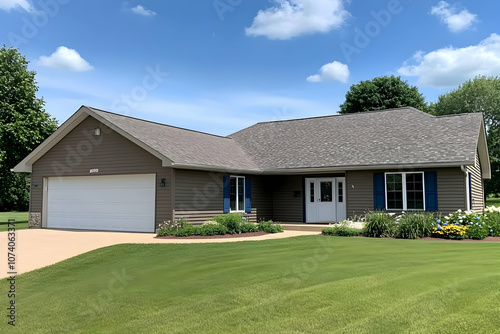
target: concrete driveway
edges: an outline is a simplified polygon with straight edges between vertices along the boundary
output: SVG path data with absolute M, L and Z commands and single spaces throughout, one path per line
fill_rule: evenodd
M 284 238 L 302 235 L 311 235 L 318 234 L 318 232 L 298 231 L 286 231 L 282 233 L 262 235 L 263 236 L 216 239 L 155 239 L 155 234 L 151 233 L 102 232 L 96 231 L 82 231 L 42 229 L 16 230 L 15 253 L 15 273 L 20 274 L 50 265 L 80 254 L 102 247 L 124 243 L 141 243 L 145 244 L 160 243 L 205 243 L 234 242 L 253 240 L 262 240 Z M 7 260 L 8 247 L 7 232 L 0 232 L 0 278 L 9 277 L 8 271 Z

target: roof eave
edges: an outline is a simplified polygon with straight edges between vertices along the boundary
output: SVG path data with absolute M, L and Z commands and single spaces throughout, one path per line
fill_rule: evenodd
M 366 165 L 355 165 L 337 166 L 315 167 L 289 168 L 267 169 L 262 172 L 265 174 L 270 174 L 274 175 L 281 174 L 296 174 L 317 173 L 338 172 L 362 170 L 403 169 L 421 169 L 453 167 L 459 167 L 465 165 L 473 165 L 475 161 L 456 161 L 452 162 L 427 163 L 405 164 L 388 164 Z

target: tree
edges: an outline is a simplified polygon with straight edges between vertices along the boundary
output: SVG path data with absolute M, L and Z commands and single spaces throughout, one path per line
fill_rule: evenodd
M 477 76 L 476 78 L 467 81 L 462 84 L 456 89 L 446 94 L 439 96 L 438 101 L 434 104 L 432 113 L 436 115 L 443 115 L 474 112 L 483 112 L 486 126 L 488 146 L 492 170 L 492 179 L 485 182 L 485 190 L 486 194 L 500 194 L 500 173 L 496 171 L 500 170 L 500 77 L 495 77 Z
M 29 174 L 15 174 L 10 170 L 51 134 L 56 130 L 57 122 L 43 109 L 44 103 L 43 98 L 37 98 L 36 93 L 38 89 L 34 71 L 28 71 L 28 61 L 14 48 L 8 48 L 4 45 L 0 50 L 0 190 L 0 211 L 21 210 L 26 210 L 28 206 L 29 192 L 29 185 L 25 179 Z
M 340 107 L 340 114 L 354 113 L 366 111 L 405 107 L 410 106 L 427 112 L 428 107 L 423 96 L 415 86 L 411 86 L 400 78 L 401 77 L 389 76 L 377 77 L 371 80 L 363 81 L 350 87 L 350 89 L 347 93 L 345 102 Z

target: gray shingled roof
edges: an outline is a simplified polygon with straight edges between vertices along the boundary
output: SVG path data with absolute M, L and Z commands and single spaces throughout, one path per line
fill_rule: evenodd
M 142 120 L 87 107 L 100 116 L 150 147 L 171 160 L 176 164 L 183 165 L 194 165 L 232 169 L 259 170 L 258 166 L 252 160 L 235 141 L 229 138 L 179 128 Z
M 414 165 L 474 162 L 483 114 L 475 113 L 437 117 L 412 108 L 401 108 L 388 110 L 294 120 L 259 123 L 229 136 L 234 139 L 261 169 L 266 170 L 297 168 L 346 167 L 388 165 Z

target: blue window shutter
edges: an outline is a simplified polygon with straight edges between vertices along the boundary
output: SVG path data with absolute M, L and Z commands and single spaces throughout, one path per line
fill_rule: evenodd
M 251 181 L 249 176 L 245 177 L 245 212 L 247 213 L 251 213 Z
M 385 182 L 384 173 L 375 173 L 373 174 L 374 186 L 374 210 L 384 210 L 386 209 L 385 202 Z
M 438 205 L 437 182 L 437 172 L 424 172 L 425 184 L 425 205 L 426 203 L 425 211 L 438 211 Z
M 224 211 L 222 212 L 227 213 L 231 212 L 230 211 L 230 178 L 228 175 L 224 175 L 223 178 L 223 188 L 224 186 L 223 192 L 224 198 L 223 202 L 224 206 L 223 207 Z

